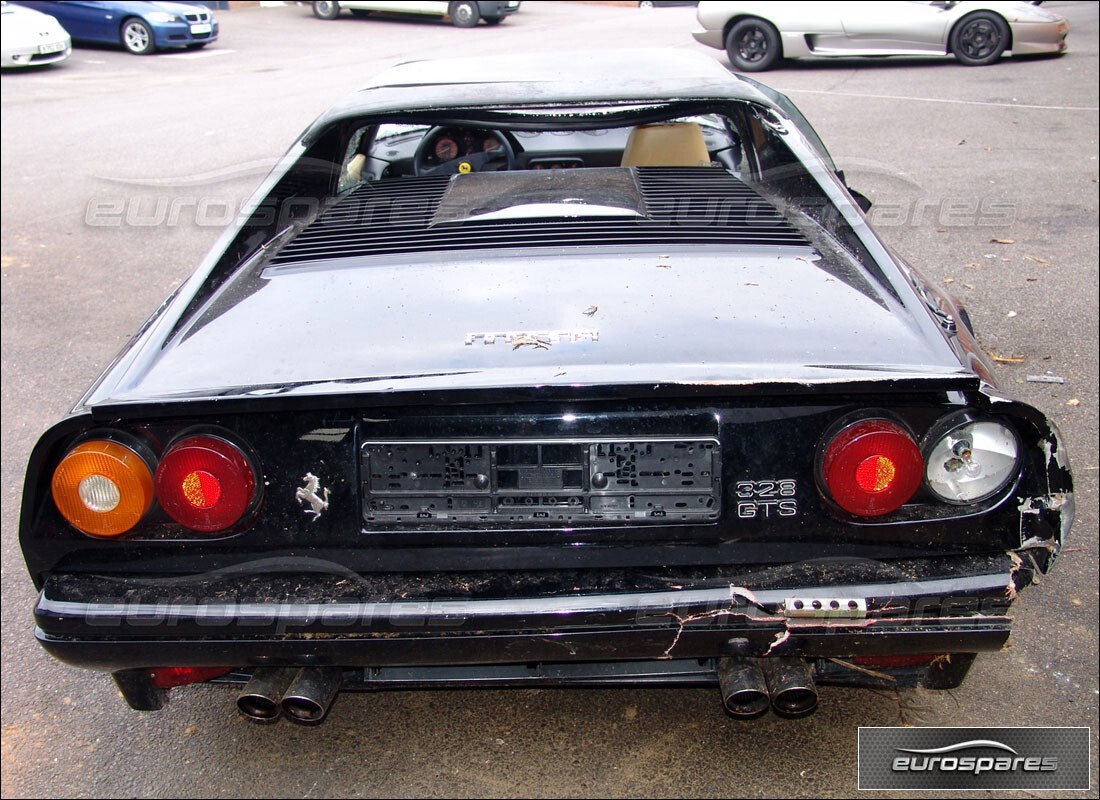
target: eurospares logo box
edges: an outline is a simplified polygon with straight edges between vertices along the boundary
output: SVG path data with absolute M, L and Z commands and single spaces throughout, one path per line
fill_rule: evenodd
M 859 732 L 859 790 L 983 790 L 1006 789 L 1033 790 L 1090 790 L 1090 728 L 958 728 L 914 727 L 874 728 L 860 727 Z

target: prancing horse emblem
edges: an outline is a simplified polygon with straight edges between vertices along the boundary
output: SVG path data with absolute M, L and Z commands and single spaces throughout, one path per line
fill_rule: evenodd
M 330 492 L 328 488 L 321 489 L 319 478 L 311 473 L 308 473 L 302 478 L 306 485 L 297 488 L 295 496 L 300 505 L 307 501 L 311 508 L 304 509 L 304 513 L 312 516 L 314 521 L 320 517 L 322 512 L 328 509 Z

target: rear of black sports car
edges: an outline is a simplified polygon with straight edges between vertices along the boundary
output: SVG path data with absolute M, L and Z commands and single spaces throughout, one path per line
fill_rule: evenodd
M 340 689 L 488 685 L 715 684 L 733 716 L 810 713 L 820 684 L 956 686 L 977 653 L 1006 645 L 1015 595 L 1050 565 L 1073 519 L 1072 478 L 1059 435 L 1039 411 L 998 394 L 961 311 L 881 247 L 839 182 L 793 125 L 750 86 L 717 89 L 705 81 L 675 102 L 598 96 L 548 111 L 546 96 L 522 84 L 495 89 L 510 103 L 496 124 L 517 151 L 507 170 L 445 174 L 370 164 L 380 124 L 485 125 L 492 115 L 432 93 L 417 117 L 382 89 L 318 122 L 269 181 L 255 207 L 195 277 L 160 309 L 71 415 L 43 436 L 31 457 L 24 494 L 20 541 L 37 588 L 37 638 L 52 655 L 75 665 L 111 672 L 131 707 L 158 709 L 171 687 L 208 680 L 245 684 L 237 705 L 250 720 L 319 722 Z M 612 130 L 720 117 L 741 155 L 702 166 L 591 166 L 592 154 L 555 155 L 565 169 L 522 168 L 523 132 Z M 359 153 L 377 174 L 347 176 Z

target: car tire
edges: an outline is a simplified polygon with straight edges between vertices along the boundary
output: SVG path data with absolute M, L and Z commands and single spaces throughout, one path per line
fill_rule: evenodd
M 450 13 L 452 23 L 455 27 L 468 28 L 476 27 L 481 15 L 477 3 L 470 0 L 462 0 L 451 4 Z
M 312 4 L 313 15 L 321 19 L 330 20 L 335 19 L 339 16 L 340 10 L 340 4 L 334 0 L 316 0 Z
M 726 51 L 732 65 L 735 69 L 746 72 L 764 71 L 774 66 L 782 57 L 781 43 L 778 31 L 772 24 L 757 18 L 749 18 L 738 21 L 730 30 L 726 39 Z
M 1000 15 L 992 12 L 979 11 L 964 17 L 951 32 L 950 43 L 952 53 L 959 62 L 968 66 L 983 66 L 997 61 L 1008 47 L 1010 39 L 1010 31 L 1008 25 Z
M 489 16 L 482 17 L 482 18 L 486 25 L 493 26 L 497 25 L 501 23 L 504 17 L 496 16 L 491 17 Z
M 139 18 L 127 18 L 122 24 L 120 31 L 120 37 L 121 43 L 126 50 L 133 54 L 144 55 L 152 53 L 156 48 L 153 32 L 149 25 Z

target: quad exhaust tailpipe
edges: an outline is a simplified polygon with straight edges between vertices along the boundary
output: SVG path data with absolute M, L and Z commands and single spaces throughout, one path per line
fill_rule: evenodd
M 717 669 L 723 704 L 729 714 L 739 718 L 752 718 L 765 714 L 771 704 L 764 674 L 756 660 L 730 657 L 719 658 Z
M 341 686 L 342 676 L 340 668 L 307 668 L 288 667 L 257 669 L 237 700 L 238 711 L 249 721 L 263 724 L 277 722 L 282 715 L 299 724 L 316 724 L 322 721 Z
M 818 693 L 814 683 L 811 670 L 807 662 L 800 657 L 760 658 L 760 667 L 764 675 L 773 710 L 779 715 L 787 717 L 799 717 L 808 715 L 816 709 L 818 702 Z

